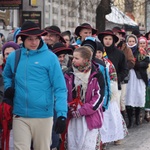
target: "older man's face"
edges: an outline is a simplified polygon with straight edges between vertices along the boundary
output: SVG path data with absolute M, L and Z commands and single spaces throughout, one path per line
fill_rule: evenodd
M 43 39 L 45 42 L 47 44 L 52 46 L 56 43 L 60 41 L 60 39 L 59 35 L 52 33 L 48 32 L 48 34 L 43 37 Z

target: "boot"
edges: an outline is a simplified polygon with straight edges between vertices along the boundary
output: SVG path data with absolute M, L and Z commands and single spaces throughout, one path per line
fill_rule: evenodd
M 140 107 L 136 107 L 135 110 L 135 121 L 136 125 L 139 125 L 140 123 Z
M 150 112 L 149 111 L 145 111 L 145 115 L 144 119 L 148 122 L 150 122 Z
M 127 128 L 132 128 L 133 126 L 133 107 L 129 106 L 127 106 L 126 109 L 127 114 L 129 122 Z

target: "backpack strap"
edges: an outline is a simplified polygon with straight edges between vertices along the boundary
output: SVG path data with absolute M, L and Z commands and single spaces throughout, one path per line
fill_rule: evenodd
M 15 85 L 15 76 L 18 64 L 20 59 L 21 53 L 21 49 L 17 49 L 16 51 L 15 49 L 15 58 L 14 71 L 12 81 L 12 87 L 16 86 Z
M 15 52 L 15 60 L 14 73 L 15 75 L 17 68 L 20 58 L 21 54 L 21 49 L 17 49 Z

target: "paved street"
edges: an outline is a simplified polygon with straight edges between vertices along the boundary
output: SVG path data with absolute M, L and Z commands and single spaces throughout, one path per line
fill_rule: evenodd
M 130 129 L 129 130 L 129 135 L 123 140 L 121 145 L 118 145 L 116 146 L 112 143 L 108 145 L 108 150 L 150 150 L 150 123 L 148 123 L 144 122 L 143 124 L 139 126 L 135 126 L 134 128 Z

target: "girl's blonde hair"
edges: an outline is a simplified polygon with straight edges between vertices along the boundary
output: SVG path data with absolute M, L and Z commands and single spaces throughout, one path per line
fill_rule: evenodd
M 79 52 L 80 53 L 82 58 L 85 59 L 87 59 L 91 61 L 92 57 L 92 53 L 90 48 L 86 46 L 80 46 L 80 47 L 75 49 L 74 52 Z

